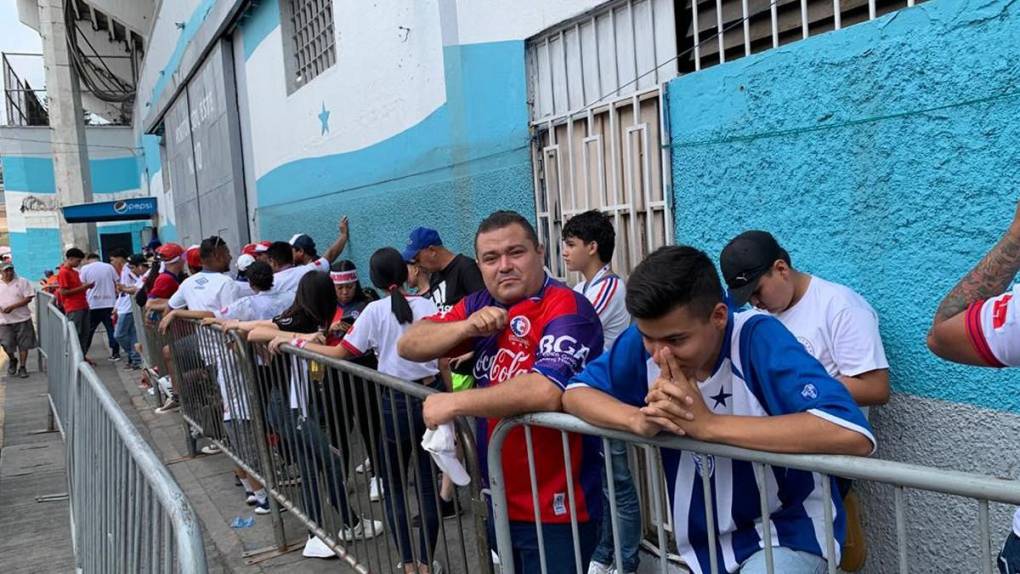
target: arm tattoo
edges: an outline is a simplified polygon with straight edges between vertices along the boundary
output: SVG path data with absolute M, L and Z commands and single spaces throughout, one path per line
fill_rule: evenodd
M 1020 239 L 1007 234 L 991 250 L 967 275 L 963 277 L 942 301 L 938 308 L 933 322 L 933 326 L 962 312 L 973 302 L 995 296 L 1004 291 L 1020 269 Z

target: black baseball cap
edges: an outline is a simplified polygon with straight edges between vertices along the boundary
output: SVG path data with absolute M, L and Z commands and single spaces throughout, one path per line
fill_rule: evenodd
M 738 306 L 746 304 L 757 288 L 760 278 L 769 272 L 776 260 L 785 258 L 786 253 L 770 233 L 758 230 L 744 232 L 732 239 L 724 248 L 720 256 L 720 266 L 732 302 Z

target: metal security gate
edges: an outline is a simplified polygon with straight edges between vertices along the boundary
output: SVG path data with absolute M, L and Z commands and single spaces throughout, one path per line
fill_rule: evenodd
M 672 0 L 635 0 L 615 2 L 542 33 L 528 41 L 526 52 L 531 110 L 536 214 L 540 239 L 547 247 L 547 265 L 557 277 L 567 278 L 559 253 L 560 231 L 564 222 L 575 214 L 596 208 L 612 216 L 618 236 L 613 268 L 624 277 L 648 252 L 673 240 L 670 192 L 670 160 L 665 146 L 667 136 L 661 83 L 676 76 L 674 11 Z
M 226 40 L 221 40 L 208 55 L 186 87 L 177 97 L 164 118 L 164 135 L 167 146 L 168 164 L 177 228 L 181 243 L 186 246 L 197 243 L 204 237 L 215 234 L 224 238 L 228 245 L 241 245 L 249 241 L 243 171 L 240 129 L 231 47 Z

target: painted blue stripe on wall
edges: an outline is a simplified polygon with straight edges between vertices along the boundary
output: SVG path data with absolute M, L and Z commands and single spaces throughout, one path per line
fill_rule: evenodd
M 34 157 L 4 156 L 2 160 L 4 168 L 6 190 L 39 194 L 55 194 L 56 190 L 52 159 L 48 157 Z M 99 194 L 134 190 L 140 187 L 137 159 L 132 155 L 115 158 L 106 158 L 90 160 L 90 168 L 93 192 Z
M 185 50 L 198 31 L 201 24 L 215 4 L 215 0 L 203 0 L 188 19 L 176 42 L 174 50 L 166 64 L 161 70 L 161 75 L 155 83 L 151 92 L 149 99 L 146 103 L 151 104 L 159 99 L 169 82 L 171 77 L 176 73 L 180 66 Z
M 45 157 L 33 157 L 5 156 L 0 159 L 4 169 L 4 188 L 9 191 L 19 191 L 37 193 L 55 193 L 56 188 L 51 158 Z
M 160 148 L 159 143 L 160 137 L 156 135 L 146 134 L 141 135 L 141 145 L 143 156 L 143 166 L 150 180 L 158 174 L 161 169 Z
M 24 232 L 10 232 L 10 244 L 17 274 L 33 282 L 37 281 L 42 278 L 44 269 L 53 269 L 60 264 L 63 258 L 62 254 L 60 234 L 56 228 L 31 228 Z
M 242 33 L 244 56 L 247 61 L 261 42 L 276 28 L 280 25 L 280 8 L 277 0 L 264 0 L 249 10 L 244 17 L 240 26 Z
M 379 143 L 351 152 L 298 160 L 276 167 L 257 180 L 259 206 L 263 207 L 356 189 L 407 177 L 426 175 L 432 171 L 452 168 L 455 175 L 467 175 L 474 160 L 492 158 L 528 147 L 529 140 L 522 40 L 444 48 L 447 83 L 447 101 L 419 123 Z M 515 154 L 507 154 L 516 162 Z

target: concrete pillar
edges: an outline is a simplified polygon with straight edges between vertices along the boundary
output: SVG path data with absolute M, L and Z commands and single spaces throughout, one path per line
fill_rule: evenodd
M 38 0 L 40 31 L 43 42 L 43 47 L 53 164 L 58 204 L 62 206 L 93 202 L 93 196 L 79 80 L 77 74 L 70 61 L 67 40 L 68 31 L 64 23 L 63 0 Z M 61 252 L 65 250 L 67 245 L 73 245 L 86 251 L 98 249 L 98 245 L 95 224 L 67 224 L 58 213 L 62 245 Z

